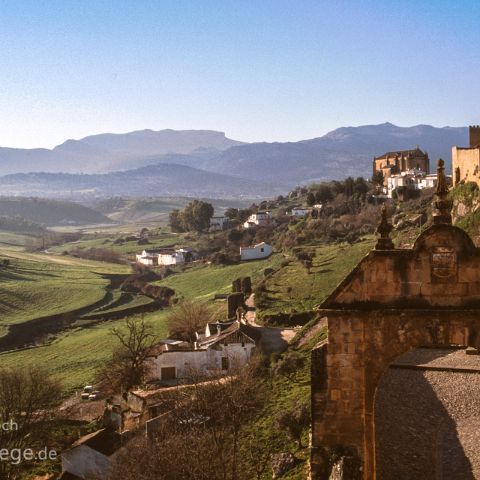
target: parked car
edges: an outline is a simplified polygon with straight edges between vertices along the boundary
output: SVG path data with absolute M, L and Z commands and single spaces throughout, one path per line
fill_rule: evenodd
M 84 400 L 88 400 L 90 395 L 93 391 L 93 386 L 89 385 L 86 385 L 83 390 L 81 394 L 81 399 Z
M 88 398 L 90 401 L 97 400 L 101 398 L 101 392 L 97 390 L 92 392 L 91 393 Z

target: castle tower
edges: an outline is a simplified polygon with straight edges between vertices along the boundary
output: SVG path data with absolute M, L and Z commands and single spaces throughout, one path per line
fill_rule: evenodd
M 473 148 L 480 147 L 480 127 L 479 125 L 469 126 L 469 132 L 470 148 Z

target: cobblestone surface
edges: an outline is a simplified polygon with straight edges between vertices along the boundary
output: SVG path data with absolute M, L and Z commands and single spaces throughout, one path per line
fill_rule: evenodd
M 480 479 L 480 373 L 472 372 L 417 370 L 398 368 L 390 368 L 383 376 L 377 391 L 375 416 L 377 476 L 378 480 L 463 480 Z M 463 351 L 420 349 L 398 358 L 395 365 L 420 365 L 450 368 L 480 369 L 480 357 L 467 355 Z
M 441 349 L 423 348 L 411 351 L 397 358 L 393 363 L 393 365 L 413 365 L 431 367 L 456 368 L 478 370 L 480 373 L 480 355 L 467 355 L 464 349 Z

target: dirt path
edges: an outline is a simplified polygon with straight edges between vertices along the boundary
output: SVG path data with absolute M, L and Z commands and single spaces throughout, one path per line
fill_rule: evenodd
M 267 354 L 278 352 L 282 352 L 287 349 L 289 343 L 295 335 L 295 330 L 290 328 L 274 327 L 265 327 L 256 323 L 256 311 L 254 301 L 254 293 L 247 299 L 246 304 L 248 309 L 245 315 L 245 322 L 249 325 L 259 329 L 261 333 L 261 337 L 260 344 L 263 351 Z

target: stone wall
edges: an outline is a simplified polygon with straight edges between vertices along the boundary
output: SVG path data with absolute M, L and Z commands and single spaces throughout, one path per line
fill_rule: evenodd
M 454 146 L 452 149 L 452 166 L 453 184 L 456 185 L 462 182 L 474 182 L 480 185 L 480 148 L 463 148 Z

